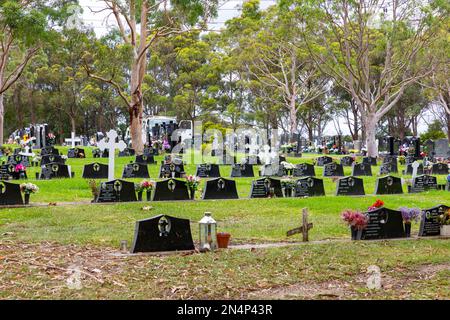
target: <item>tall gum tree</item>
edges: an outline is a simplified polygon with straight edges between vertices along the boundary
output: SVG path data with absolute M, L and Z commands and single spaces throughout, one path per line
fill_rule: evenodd
M 432 59 L 423 59 L 427 48 L 436 38 L 438 26 L 449 12 L 443 1 L 401 0 L 386 1 L 382 0 L 286 0 L 281 3 L 290 7 L 297 15 L 299 24 L 303 26 L 303 36 L 309 48 L 311 56 L 322 71 L 332 77 L 336 84 L 347 90 L 358 106 L 365 134 L 367 152 L 369 156 L 377 156 L 376 129 L 381 118 L 395 106 L 408 86 L 430 74 Z
M 126 1 L 116 0 L 102 0 L 105 8 L 98 11 L 109 11 L 114 18 L 123 43 L 128 47 L 131 53 L 128 78 L 126 86 L 115 80 L 115 75 L 100 73 L 87 63 L 84 67 L 90 77 L 110 84 L 114 87 L 126 105 L 129 115 L 132 145 L 138 155 L 143 153 L 144 145 L 142 137 L 144 103 L 143 94 L 143 84 L 146 73 L 149 51 L 151 55 L 151 48 L 156 39 L 190 31 L 197 23 L 205 27 L 205 21 L 215 14 L 218 0 L 205 1 L 201 0 L 130 0 Z

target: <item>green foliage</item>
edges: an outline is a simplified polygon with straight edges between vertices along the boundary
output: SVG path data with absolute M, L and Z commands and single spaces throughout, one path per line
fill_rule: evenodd
M 423 134 L 420 137 L 422 141 L 425 141 L 429 139 L 434 140 L 445 138 L 446 138 L 446 135 L 442 129 L 442 127 L 439 121 L 435 119 L 428 127 L 427 131 Z

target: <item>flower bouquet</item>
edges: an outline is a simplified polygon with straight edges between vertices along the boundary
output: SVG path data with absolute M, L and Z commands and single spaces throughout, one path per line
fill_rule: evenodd
M 369 218 L 364 214 L 358 211 L 346 210 L 342 212 L 341 216 L 342 220 L 346 222 L 349 227 L 351 228 L 352 236 L 352 240 L 357 240 L 358 236 L 357 236 L 359 231 L 360 232 L 366 228 L 368 223 Z
M 142 201 L 142 194 L 145 190 L 146 191 L 147 197 L 147 201 L 150 201 L 151 199 L 151 192 L 154 188 L 156 183 L 154 182 L 156 181 L 143 180 L 143 181 L 138 184 L 137 183 L 136 190 L 138 191 L 138 195 L 139 201 Z
M 20 185 L 20 188 L 21 192 L 25 194 L 25 203 L 26 205 L 29 204 L 30 194 L 32 193 L 36 193 L 40 190 L 39 189 L 35 184 L 31 183 L 24 183 Z
M 26 170 L 26 167 L 22 164 L 17 164 L 15 167 L 15 172 L 18 173 L 22 172 Z
M 189 190 L 191 199 L 194 199 L 195 195 L 195 191 L 197 190 L 201 180 L 200 177 L 190 175 L 186 177 L 186 184 Z
M 411 231 L 411 223 L 414 219 L 414 221 L 418 221 L 419 218 L 421 213 L 421 210 L 417 208 L 412 208 L 402 207 L 398 210 L 401 212 L 405 228 L 405 231 L 406 237 L 410 237 Z
M 439 215 L 438 220 L 441 226 L 440 228 L 441 228 L 440 232 L 441 236 L 450 236 L 450 208 L 443 213 L 444 214 Z
M 373 211 L 384 206 L 384 202 L 382 201 L 383 200 L 377 199 L 375 203 L 371 205 L 368 209 L 368 211 Z

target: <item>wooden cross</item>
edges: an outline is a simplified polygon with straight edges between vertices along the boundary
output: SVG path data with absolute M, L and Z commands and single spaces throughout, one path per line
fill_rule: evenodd
M 302 225 L 299 227 L 288 231 L 287 234 L 288 237 L 302 232 L 303 238 L 302 242 L 306 242 L 310 240 L 308 240 L 308 236 L 309 230 L 313 228 L 313 223 L 308 223 L 308 212 L 307 208 L 303 208 L 302 211 Z

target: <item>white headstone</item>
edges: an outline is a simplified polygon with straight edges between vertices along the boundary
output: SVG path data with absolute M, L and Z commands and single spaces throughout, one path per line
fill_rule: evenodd
M 416 161 L 411 164 L 411 165 L 413 169 L 412 176 L 413 180 L 417 175 L 417 172 L 420 165 L 421 164 L 417 161 Z
M 101 151 L 108 149 L 109 151 L 108 177 L 109 181 L 115 180 L 114 179 L 114 172 L 115 167 L 114 163 L 115 159 L 115 148 L 119 149 L 119 151 L 123 151 L 127 146 L 123 140 L 121 140 L 117 143 L 116 144 L 116 140 L 118 136 L 117 132 L 114 130 L 110 130 L 107 134 L 105 138 L 100 141 L 97 146 L 98 146 Z

